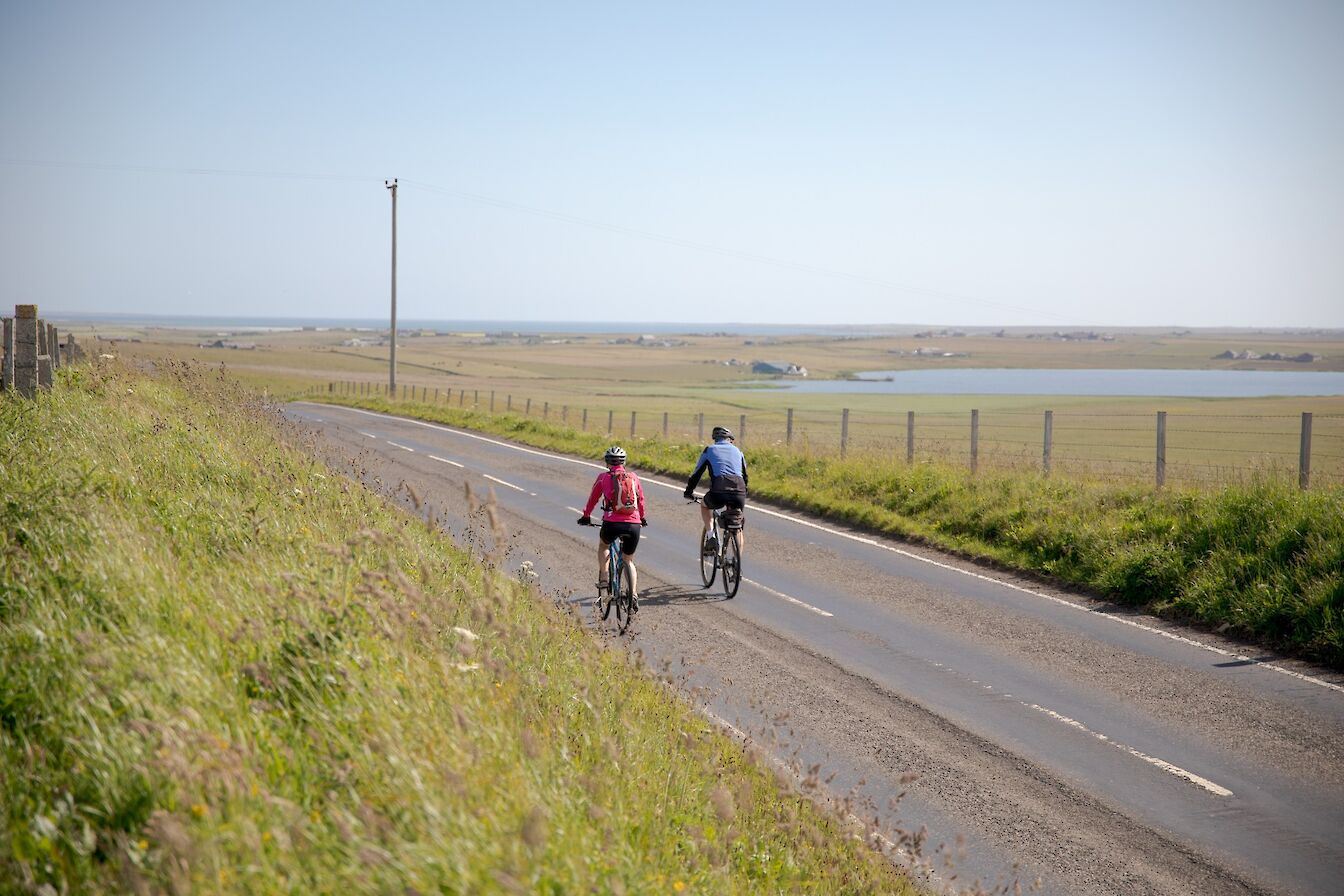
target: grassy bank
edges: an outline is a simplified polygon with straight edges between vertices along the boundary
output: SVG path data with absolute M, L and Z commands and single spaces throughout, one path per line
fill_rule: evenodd
M 1123 604 L 1146 607 L 1165 616 L 1190 621 L 1344 669 L 1344 488 L 1299 491 L 1293 483 L 1272 478 L 1215 490 L 1185 491 L 1046 478 L 1038 474 L 991 472 L 976 477 L 944 465 L 862 461 L 784 453 L 747 446 L 753 495 L 888 534 L 917 539 L 1078 585 Z M 422 403 L 341 397 L 334 401 L 489 431 L 542 447 L 596 458 L 610 437 L 512 415 L 492 415 Z M 687 476 L 700 447 L 649 438 L 626 444 L 636 468 Z
M 0 892 L 475 893 L 902 892 L 888 864 L 750 759 L 617 653 L 600 649 L 572 618 L 462 554 L 441 536 L 282 443 L 271 414 L 246 392 L 189 368 L 171 366 L 152 379 L 114 367 L 66 371 L 57 389 L 34 402 L 0 399 Z

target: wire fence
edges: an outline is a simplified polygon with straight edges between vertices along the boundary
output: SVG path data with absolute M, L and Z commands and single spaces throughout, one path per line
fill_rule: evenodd
M 1065 412 L 921 413 L 822 412 L 787 409 L 730 415 L 586 407 L 489 390 L 401 386 L 395 399 L 456 407 L 495 415 L 510 414 L 631 440 L 658 438 L 671 443 L 704 444 L 714 424 L 733 427 L 740 447 L 756 446 L 811 456 L 965 465 L 972 471 L 991 469 L 1040 472 L 1046 475 L 1156 484 L 1220 485 L 1268 477 L 1291 478 L 1302 488 L 1344 486 L 1344 414 L 1239 415 L 1154 412 L 1150 414 Z M 333 382 L 314 390 L 334 395 L 388 395 L 386 383 Z

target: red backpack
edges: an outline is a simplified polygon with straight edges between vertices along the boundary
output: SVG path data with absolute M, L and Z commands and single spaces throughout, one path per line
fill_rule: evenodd
M 638 493 L 635 477 L 627 471 L 623 470 L 610 472 L 613 488 L 613 509 L 628 509 L 637 507 L 638 501 Z

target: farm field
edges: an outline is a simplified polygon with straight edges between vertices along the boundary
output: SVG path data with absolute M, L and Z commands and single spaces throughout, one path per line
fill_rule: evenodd
M 754 360 L 784 361 L 807 368 L 809 379 L 846 377 L 860 371 L 968 367 L 1069 369 L 1344 370 L 1344 334 L 1234 331 L 1127 331 L 1069 340 L 1041 331 L 1005 330 L 1002 335 L 753 336 L 714 334 L 400 334 L 397 381 L 403 395 L 429 402 L 519 414 L 633 438 L 702 439 L 703 420 L 744 424 L 743 444 L 770 444 L 821 456 L 868 453 L 958 464 L 971 463 L 971 411 L 978 411 L 976 465 L 1023 469 L 1044 469 L 1045 413 L 1051 411 L 1050 471 L 1062 475 L 1155 482 L 1157 413 L 1166 413 L 1165 481 L 1198 484 L 1265 475 L 1298 476 L 1304 412 L 1312 415 L 1311 479 L 1323 484 L 1344 482 L 1344 397 L 1182 398 L 1009 395 L 798 394 L 782 386 L 794 378 L 753 376 Z M 387 385 L 387 345 L 342 345 L 353 340 L 377 342 L 386 334 L 347 330 L 259 331 L 120 327 L 111 330 L 72 323 L 69 328 L 84 344 L 94 336 L 114 338 L 100 349 L 150 361 L 189 358 L 228 368 L 240 381 L 282 398 L 316 390 L 375 391 Z M 1311 363 L 1216 358 L 1224 352 L 1316 356 Z M 936 350 L 954 352 L 955 358 L 918 355 Z M 206 347 L 216 341 L 249 348 Z

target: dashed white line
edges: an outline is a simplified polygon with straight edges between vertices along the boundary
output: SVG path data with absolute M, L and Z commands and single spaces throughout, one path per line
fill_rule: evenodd
M 526 489 L 488 474 L 481 474 L 487 479 L 504 486 L 522 492 L 526 492 Z
M 356 430 L 357 433 L 368 438 L 374 439 L 378 439 L 379 437 L 373 434 L 364 431 Z
M 1076 720 L 1036 704 L 1026 702 L 1022 704 L 1084 733 L 1180 778 L 1184 779 L 1218 796 L 1229 797 L 1233 795 L 1232 791 L 1194 773 L 1159 758 L 1154 757 L 1093 730 Z
M 428 454 L 428 457 L 433 460 L 451 465 L 458 468 L 464 468 L 464 464 L 453 460 L 437 456 L 438 455 Z
M 834 617 L 833 613 L 824 610 L 782 592 L 776 590 L 746 577 L 742 577 L 741 581 L 759 589 L 769 594 L 806 609 L 824 617 Z
M 388 439 L 388 444 L 399 449 L 414 453 L 415 449 L 409 447 L 398 443 Z

